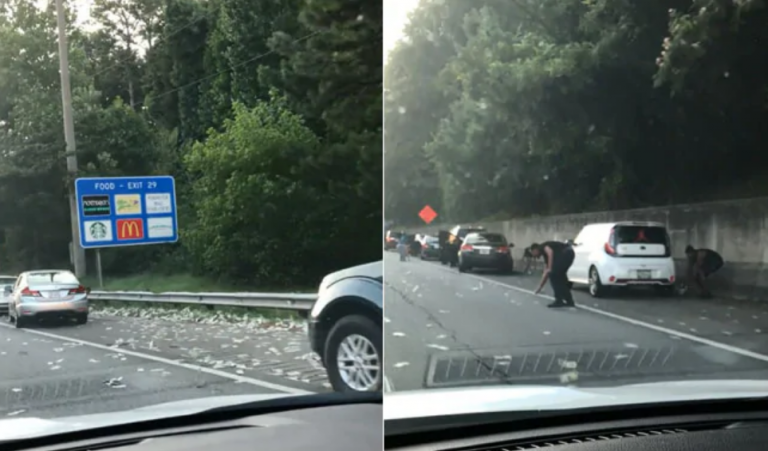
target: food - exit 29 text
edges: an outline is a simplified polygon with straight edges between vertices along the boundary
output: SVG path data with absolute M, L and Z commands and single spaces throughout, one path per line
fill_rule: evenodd
M 153 189 L 157 187 L 157 181 L 133 181 L 131 182 L 127 182 L 124 184 L 116 184 L 112 182 L 94 182 L 94 190 L 109 191 L 117 189 L 140 190 L 145 189 Z

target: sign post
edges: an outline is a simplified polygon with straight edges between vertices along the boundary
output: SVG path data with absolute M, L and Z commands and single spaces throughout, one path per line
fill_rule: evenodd
M 178 231 L 175 182 L 172 176 L 147 176 L 136 177 L 78 178 L 75 183 L 80 246 L 85 249 L 96 249 L 99 282 L 103 287 L 100 248 L 172 243 L 178 242 Z
M 103 280 L 102 271 L 101 256 L 100 251 L 97 247 L 96 252 L 97 273 L 99 288 L 103 290 Z

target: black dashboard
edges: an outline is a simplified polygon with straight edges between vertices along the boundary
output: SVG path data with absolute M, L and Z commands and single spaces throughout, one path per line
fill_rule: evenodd
M 768 407 L 761 402 L 739 413 L 727 407 L 717 414 L 694 405 L 651 411 L 642 409 L 610 415 L 601 412 L 559 417 L 542 416 L 531 420 L 490 423 L 484 420 L 471 426 L 447 423 L 441 430 L 430 429 L 426 432 L 393 432 L 394 427 L 385 424 L 385 449 L 403 451 L 522 451 L 546 449 L 555 451 L 605 451 L 609 450 L 630 451 L 755 451 L 768 449 Z
M 88 451 L 103 450 L 126 451 L 224 451 L 256 450 L 261 451 L 326 450 L 343 451 L 382 450 L 382 405 L 374 403 L 368 404 L 357 404 L 310 408 L 259 415 L 218 422 L 214 421 L 205 424 L 112 435 L 108 437 L 89 438 L 87 432 L 81 432 L 77 440 L 69 440 L 64 443 L 52 443 L 41 446 L 23 447 L 23 442 L 3 443 L 1 449 L 18 449 L 56 451 Z

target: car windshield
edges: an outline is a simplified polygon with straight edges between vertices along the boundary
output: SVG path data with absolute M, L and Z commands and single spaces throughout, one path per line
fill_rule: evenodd
M 610 395 L 619 403 L 634 396 L 627 387 L 633 384 L 690 384 L 702 380 L 768 379 L 768 316 L 763 305 L 768 298 L 766 208 L 768 159 L 761 154 L 766 134 L 768 80 L 758 60 L 766 51 L 765 7 L 754 2 L 703 1 L 637 2 L 538 0 L 493 1 L 405 0 L 387 2 L 384 115 L 385 217 L 410 233 L 450 232 L 437 252 L 416 262 L 400 262 L 396 253 L 385 253 L 385 373 L 393 392 L 446 389 L 444 404 L 474 402 L 479 386 L 512 391 L 521 386 L 542 385 L 558 389 L 542 405 L 556 404 L 574 390 L 625 388 Z M 700 397 L 716 396 L 712 390 L 701 388 Z M 674 390 L 667 388 L 657 393 L 670 398 Z
M 11 0 L 0 2 L 0 273 L 0 286 L 15 286 L 0 302 L 0 379 L 3 385 L 0 419 L 54 419 L 98 415 L 96 421 L 141 420 L 148 410 L 126 411 L 171 402 L 162 412 L 173 416 L 176 403 L 221 396 L 292 395 L 381 389 L 380 359 L 368 348 L 366 370 L 374 380 L 364 387 L 340 376 L 341 368 L 329 366 L 350 336 L 360 336 L 380 347 L 381 299 L 374 296 L 381 273 L 357 267 L 381 261 L 383 243 L 369 239 L 392 227 L 382 216 L 382 2 L 215 0 Z M 341 282 L 323 294 L 343 298 L 358 286 L 349 280 L 365 279 L 368 290 L 355 306 L 331 313 L 321 308 L 335 299 L 319 299 L 323 279 L 340 273 Z M 320 318 L 364 326 L 340 327 L 335 334 L 309 334 L 314 305 Z M 72 423 L 32 421 L 42 431 Z

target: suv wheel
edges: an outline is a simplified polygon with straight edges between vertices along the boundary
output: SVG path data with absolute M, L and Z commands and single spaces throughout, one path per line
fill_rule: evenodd
M 17 315 L 14 322 L 15 328 L 20 329 L 25 328 L 27 325 L 27 318 L 22 317 Z
M 382 351 L 382 328 L 364 316 L 352 315 L 340 319 L 330 331 L 326 344 L 325 353 L 329 380 L 335 392 L 376 392 L 382 390 L 383 382 Z

